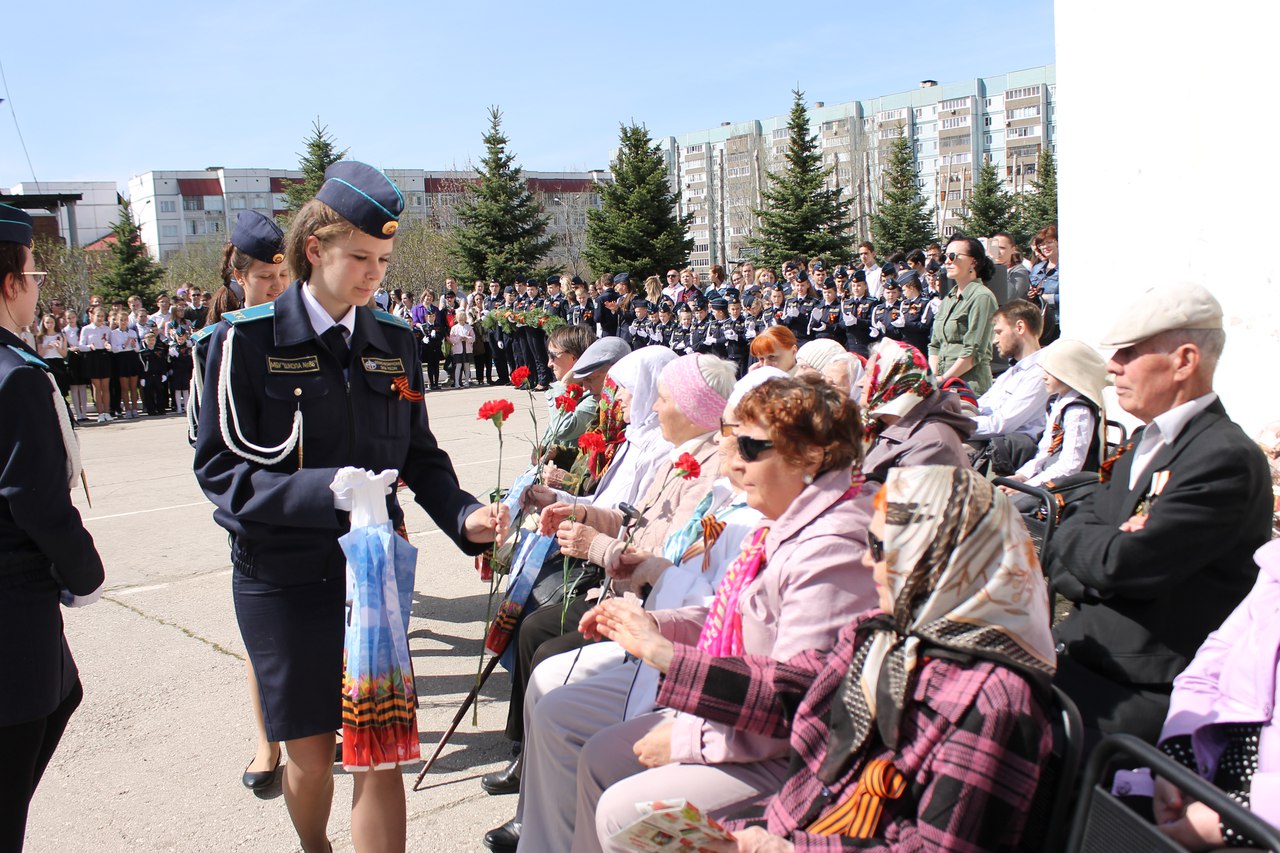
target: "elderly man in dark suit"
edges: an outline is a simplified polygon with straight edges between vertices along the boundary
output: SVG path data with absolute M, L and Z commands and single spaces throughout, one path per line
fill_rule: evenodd
M 1228 416 L 1212 387 L 1214 370 L 1225 341 L 1220 304 L 1203 286 L 1179 284 L 1151 287 L 1102 340 L 1103 347 L 1116 349 L 1108 364 L 1121 407 L 1145 423 L 1111 469 L 1111 478 L 1064 520 L 1042 557 L 1054 589 L 1076 604 L 1074 610 L 1055 630 L 1060 661 L 1056 682 L 1079 704 L 1092 741 L 1112 732 L 1128 732 L 1154 743 L 1166 713 L 1172 681 L 1186 666 L 1208 634 L 1220 625 L 1253 585 L 1257 570 L 1251 554 L 1270 537 L 1272 506 L 1268 467 L 1260 450 Z

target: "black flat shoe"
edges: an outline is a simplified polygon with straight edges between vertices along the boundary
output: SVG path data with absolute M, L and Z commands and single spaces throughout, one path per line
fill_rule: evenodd
M 522 767 L 522 756 L 518 756 L 503 769 L 486 775 L 481 780 L 481 788 L 491 795 L 502 795 L 518 793 L 520 788 L 520 779 Z
M 278 754 L 275 765 L 270 771 L 251 771 L 247 769 L 242 775 L 242 784 L 247 788 L 254 791 L 259 791 L 269 788 L 279 780 L 283 769 L 282 764 L 283 749 Z
M 513 819 L 499 827 L 486 833 L 484 837 L 483 842 L 488 849 L 494 853 L 515 853 L 522 832 L 522 823 Z

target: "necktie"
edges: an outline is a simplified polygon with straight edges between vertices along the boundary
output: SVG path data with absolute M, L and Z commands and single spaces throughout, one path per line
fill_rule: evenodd
M 350 358 L 350 348 L 346 340 L 344 327 L 340 325 L 333 325 L 320 336 L 322 340 L 344 369 L 349 366 Z

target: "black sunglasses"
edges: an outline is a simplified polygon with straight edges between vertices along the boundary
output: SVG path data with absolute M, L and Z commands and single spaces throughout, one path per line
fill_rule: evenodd
M 756 462 L 765 451 L 774 448 L 774 444 L 771 440 L 753 438 L 746 436 L 738 435 L 736 437 L 740 456 L 747 462 Z
M 947 254 L 947 259 L 953 262 L 958 258 L 963 257 L 973 257 L 968 255 L 957 253 L 952 252 Z
M 882 562 L 885 558 L 885 546 L 884 541 L 868 530 L 866 535 L 869 549 L 873 562 Z

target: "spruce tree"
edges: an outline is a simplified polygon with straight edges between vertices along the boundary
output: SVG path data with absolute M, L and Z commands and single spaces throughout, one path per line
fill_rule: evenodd
M 1036 174 L 1031 183 L 1031 189 L 1020 196 L 1021 219 L 1022 231 L 1028 240 L 1040 229 L 1057 221 L 1057 193 L 1056 164 L 1052 153 L 1047 146 L 1041 148 L 1037 163 Z
M 509 140 L 501 131 L 502 113 L 496 106 L 489 109 L 490 129 L 482 138 L 488 152 L 478 170 L 478 183 L 468 186 L 467 196 L 458 206 L 456 213 L 460 223 L 453 231 L 451 249 L 458 262 L 460 275 L 464 280 L 489 279 L 510 282 L 515 275 L 531 273 L 549 252 L 554 241 L 546 235 L 549 220 L 536 201 L 512 155 L 505 150 Z
M 963 234 L 979 237 L 988 237 L 999 231 L 1009 231 L 1015 224 L 1014 201 L 1001 185 L 994 165 L 986 161 L 979 169 L 972 193 L 967 202 L 968 213 L 961 218 Z
M 112 225 L 111 232 L 115 239 L 110 244 L 101 268 L 96 277 L 96 292 L 103 297 L 104 303 L 109 304 L 116 301 L 125 301 L 131 295 L 139 295 L 145 304 L 152 304 L 159 289 L 157 285 L 164 274 L 164 269 L 149 256 L 146 245 L 141 242 L 139 229 L 132 218 L 129 202 L 121 204 L 119 219 Z
M 822 157 L 816 134 L 811 134 L 803 91 L 793 90 L 794 99 L 788 122 L 789 138 L 785 169 L 781 174 L 767 173 L 767 188 L 762 191 L 763 207 L 755 212 L 760 220 L 759 233 L 748 239 L 748 244 L 758 250 L 758 262 L 768 266 L 778 266 L 786 260 L 797 257 L 809 258 L 822 256 L 842 258 L 848 255 L 853 241 L 849 211 L 852 200 L 841 200 L 840 189 L 827 189 L 824 184 L 834 169 L 822 167 Z
M 613 182 L 601 188 L 601 209 L 588 210 L 588 223 L 583 257 L 594 274 L 625 270 L 641 277 L 672 267 L 684 267 L 694 243 L 685 231 L 692 217 L 678 217 L 679 193 L 672 191 L 668 182 L 666 165 L 659 146 L 653 144 L 646 128 L 633 124 L 621 126 L 619 155 L 612 166 Z
M 334 137 L 329 134 L 326 126 L 322 125 L 318 117 L 314 120 L 312 133 L 305 141 L 306 152 L 298 154 L 300 159 L 299 167 L 303 174 L 302 182 L 288 184 L 286 191 L 286 200 L 289 213 L 294 214 L 317 194 L 324 181 L 325 172 L 329 166 L 345 157 L 348 149 L 338 151 Z
M 871 217 L 872 239 L 881 254 L 887 255 L 897 250 L 909 251 L 923 247 L 934 239 L 934 223 L 916 183 L 917 175 L 911 138 L 905 135 L 893 143 L 885 171 L 881 200 Z

